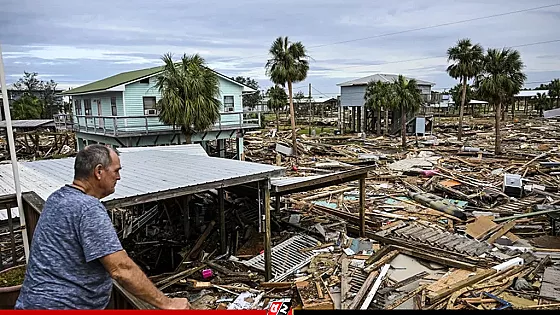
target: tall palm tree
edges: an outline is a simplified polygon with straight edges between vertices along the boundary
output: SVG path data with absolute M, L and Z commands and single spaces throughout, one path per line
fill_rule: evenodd
M 219 99 L 220 94 L 218 78 L 214 72 L 206 67 L 204 59 L 197 54 L 191 56 L 183 55 L 181 61 L 175 63 L 170 52 L 161 58 L 164 62 L 163 71 L 157 78 L 156 88 L 161 92 L 161 98 L 156 105 L 159 111 L 159 118 L 163 123 L 180 127 L 189 144 L 193 133 L 206 130 L 217 122 L 220 117 L 220 109 L 221 103 Z
M 406 146 L 406 113 L 412 111 L 416 111 L 420 106 L 422 102 L 421 94 L 415 79 L 408 80 L 403 75 L 399 75 L 398 79 L 393 83 L 395 102 L 396 105 L 400 111 L 401 115 L 401 131 L 402 147 L 405 148 Z
M 281 86 L 277 85 L 268 89 L 267 93 L 268 99 L 267 103 L 267 107 L 275 113 L 276 117 L 276 127 L 279 132 L 279 113 L 285 106 L 287 102 L 287 95 L 284 89 Z
M 484 55 L 482 47 L 478 44 L 473 45 L 469 38 L 458 40 L 456 46 L 451 47 L 447 50 L 448 60 L 454 62 L 448 66 L 447 71 L 450 76 L 461 81 L 462 85 L 462 95 L 460 103 L 460 108 L 458 134 L 458 140 L 460 141 L 462 137 L 462 131 L 465 100 L 466 96 L 467 82 L 471 79 L 476 77 L 481 70 L 482 60 Z M 457 102 L 458 98 L 454 101 Z
M 555 98 L 556 100 L 556 106 L 558 107 L 560 104 L 560 79 L 553 79 L 549 85 L 549 93 L 550 98 Z
M 482 96 L 486 98 L 490 103 L 494 105 L 495 113 L 495 154 L 501 154 L 501 119 L 502 105 L 506 102 L 512 99 L 514 95 L 518 93 L 522 87 L 526 77 L 522 70 L 524 66 L 518 51 L 505 48 L 503 49 L 488 49 L 487 53 L 484 59 L 484 69 L 477 79 L 478 86 L 478 90 Z
M 546 94 L 547 93 L 537 93 L 535 100 L 536 102 L 537 108 L 538 108 L 540 112 L 540 116 L 544 116 L 543 115 L 544 110 L 546 110 L 550 109 L 551 105 L 551 101 L 552 102 Z
M 306 79 L 309 68 L 308 56 L 304 45 L 300 42 L 291 43 L 287 37 L 278 37 L 272 44 L 269 51 L 271 58 L 267 62 L 265 68 L 268 75 L 273 83 L 284 86 L 287 84 L 288 88 L 292 133 L 292 139 L 293 152 L 297 159 L 297 142 L 295 116 L 293 102 L 293 83 L 301 82 Z

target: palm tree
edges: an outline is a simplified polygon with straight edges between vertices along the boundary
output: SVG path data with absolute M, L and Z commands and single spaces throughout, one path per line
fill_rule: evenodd
M 401 115 L 401 133 L 402 145 L 404 149 L 406 146 L 406 113 L 412 111 L 416 111 L 420 106 L 422 99 L 420 91 L 418 87 L 415 79 L 408 80 L 403 75 L 399 75 L 398 79 L 393 83 L 395 103 L 400 111 Z
M 288 40 L 288 37 L 278 37 L 272 44 L 269 52 L 272 58 L 268 60 L 265 67 L 266 71 L 272 82 L 283 86 L 288 85 L 289 100 L 292 132 L 292 139 L 293 153 L 297 159 L 297 143 L 295 117 L 293 102 L 293 88 L 292 84 L 305 80 L 309 69 L 308 55 L 304 46 L 301 42 L 297 42 L 293 43 Z
M 276 126 L 278 132 L 279 130 L 279 113 L 285 106 L 287 102 L 287 96 L 285 90 L 280 86 L 276 85 L 268 89 L 267 94 L 268 97 L 267 106 L 270 110 L 274 111 L 276 116 Z
M 447 71 L 452 78 L 460 79 L 462 86 L 462 94 L 460 106 L 458 133 L 458 140 L 461 141 L 462 135 L 463 118 L 464 112 L 464 107 L 466 96 L 467 81 L 476 77 L 481 70 L 482 60 L 484 55 L 483 53 L 483 49 L 479 44 L 473 45 L 470 40 L 470 39 L 466 38 L 458 41 L 456 46 L 451 47 L 447 50 L 448 60 L 454 63 L 448 66 Z M 454 101 L 457 102 L 458 98 Z
M 220 117 L 220 109 L 221 103 L 219 99 L 220 94 L 218 78 L 214 72 L 206 67 L 204 59 L 197 54 L 190 56 L 184 55 L 179 63 L 173 63 L 172 55 L 168 53 L 161 58 L 164 62 L 163 71 L 157 78 L 156 88 L 161 92 L 161 98 L 156 105 L 159 111 L 159 118 L 163 123 L 180 127 L 186 138 L 187 143 L 190 143 L 192 133 L 206 130 L 217 122 Z
M 502 104 L 512 99 L 514 95 L 518 93 L 522 87 L 526 77 L 522 70 L 524 66 L 518 51 L 504 48 L 505 49 L 488 49 L 487 53 L 484 59 L 484 69 L 477 79 L 479 93 L 494 105 L 495 113 L 495 154 L 501 154 L 501 131 L 500 133 Z
M 550 98 L 555 98 L 556 100 L 556 106 L 558 107 L 560 104 L 560 79 L 553 79 L 549 85 L 549 93 Z
M 537 93 L 535 101 L 536 101 L 537 108 L 538 108 L 540 112 L 540 116 L 544 116 L 543 115 L 544 110 L 546 110 L 550 109 L 550 106 L 552 102 L 546 94 L 547 93 Z
M 377 112 L 376 127 L 376 131 L 377 135 L 381 135 L 381 111 L 384 106 L 386 100 L 386 96 L 385 96 L 387 88 L 387 83 L 379 81 L 372 81 L 367 84 L 365 93 L 364 98 L 366 107 Z

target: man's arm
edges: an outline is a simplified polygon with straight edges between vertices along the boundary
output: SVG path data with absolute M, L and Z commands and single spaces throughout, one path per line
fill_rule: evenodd
M 123 249 L 100 258 L 101 262 L 110 275 L 114 279 L 128 291 L 135 296 L 144 301 L 160 309 L 189 309 L 190 305 L 187 299 L 183 298 L 169 298 L 162 293 L 147 277 L 144 273 L 131 259 Z

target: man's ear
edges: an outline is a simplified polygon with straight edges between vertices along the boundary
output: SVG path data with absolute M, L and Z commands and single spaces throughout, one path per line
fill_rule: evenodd
M 98 179 L 100 179 L 101 174 L 103 167 L 101 164 L 99 164 L 95 167 L 94 172 L 94 176 Z

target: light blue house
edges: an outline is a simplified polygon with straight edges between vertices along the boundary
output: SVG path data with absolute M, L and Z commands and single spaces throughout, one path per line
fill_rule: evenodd
M 163 66 L 122 73 L 63 92 L 63 95 L 70 96 L 73 107 L 72 116 L 62 115 L 55 117 L 56 126 L 70 126 L 76 133 L 78 149 L 93 143 L 107 144 L 116 147 L 128 147 L 183 144 L 186 140 L 179 127 L 166 125 L 159 121 L 156 103 L 161 97 L 159 90 L 155 87 L 157 76 L 163 71 Z M 226 139 L 236 139 L 236 155 L 237 159 L 243 159 L 243 135 L 246 130 L 260 127 L 260 119 L 247 119 L 243 113 L 242 94 L 247 93 L 255 93 L 254 89 L 239 83 L 219 73 L 215 72 L 219 80 L 220 100 L 222 105 L 220 119 L 216 124 L 207 130 L 192 135 L 190 140 L 194 143 L 200 143 L 208 150 L 208 141 L 216 141 L 217 150 L 220 156 L 225 156 Z

